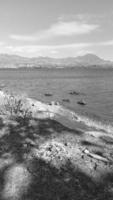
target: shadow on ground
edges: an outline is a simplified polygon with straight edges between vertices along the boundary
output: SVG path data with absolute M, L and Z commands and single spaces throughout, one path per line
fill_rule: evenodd
M 69 159 L 66 160 L 66 164 L 59 169 L 52 165 L 51 162 L 46 162 L 45 160 L 34 157 L 29 158 L 29 154 L 33 148 L 38 149 L 39 145 L 44 142 L 51 138 L 54 133 L 61 134 L 63 130 L 65 132 L 69 132 L 74 135 L 78 135 L 82 137 L 82 132 L 74 130 L 64 126 L 60 123 L 54 120 L 34 120 L 28 119 L 24 120 L 20 118 L 17 118 L 15 123 L 5 123 L 0 119 L 0 181 L 0 200 L 6 200 L 4 199 L 13 200 L 76 200 L 108 200 L 113 199 L 113 174 L 106 174 L 100 181 L 96 182 L 89 176 L 84 173 L 78 168 L 73 165 Z

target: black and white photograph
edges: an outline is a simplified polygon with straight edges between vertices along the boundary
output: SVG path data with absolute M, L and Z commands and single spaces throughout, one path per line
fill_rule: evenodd
M 0 0 L 0 200 L 113 200 L 113 0 Z

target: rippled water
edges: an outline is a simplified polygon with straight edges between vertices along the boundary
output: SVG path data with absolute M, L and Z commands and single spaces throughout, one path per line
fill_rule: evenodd
M 46 102 L 54 101 L 58 101 L 62 104 L 76 112 L 83 115 L 88 117 L 97 121 L 101 121 L 108 122 L 112 125 L 113 117 L 113 69 L 82 69 L 78 68 L 76 69 L 53 69 L 55 70 L 47 69 L 34 69 L 24 70 L 26 69 L 12 70 L 7 69 L 3 70 L 0 70 L 0 86 L 6 90 L 10 90 L 22 93 L 26 93 L 30 97 Z M 85 106 L 79 105 L 76 103 L 81 100 L 85 100 L 86 104 Z M 71 91 L 75 91 L 79 92 L 79 95 L 70 95 L 69 92 Z M 69 99 L 70 102 L 66 102 L 62 101 L 64 99 Z M 45 96 L 45 93 L 49 93 L 53 96 Z

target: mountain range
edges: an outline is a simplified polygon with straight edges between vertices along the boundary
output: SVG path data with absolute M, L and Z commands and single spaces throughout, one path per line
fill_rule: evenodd
M 41 57 L 35 57 L 31 58 L 23 57 L 16 55 L 0 54 L 0 68 L 45 68 L 43 67 L 52 68 L 64 68 L 81 67 L 113 67 L 113 63 L 112 61 L 108 61 L 101 58 L 93 54 L 87 54 L 83 56 L 74 57 L 60 58 Z

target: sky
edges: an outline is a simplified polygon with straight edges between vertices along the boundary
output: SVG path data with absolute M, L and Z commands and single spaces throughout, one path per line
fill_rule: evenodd
M 72 57 L 81 56 L 90 53 L 95 54 L 107 60 L 113 60 L 113 0 L 0 0 L 0 53 L 14 54 L 26 57 L 33 57 L 42 56 L 59 58 L 64 57 Z

